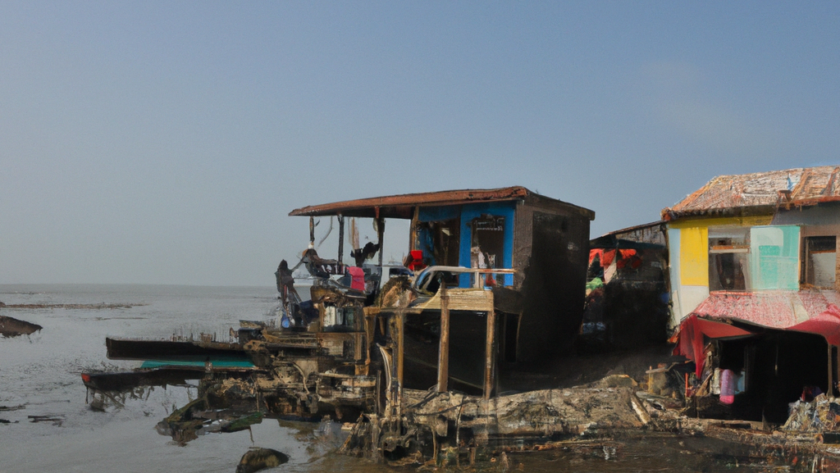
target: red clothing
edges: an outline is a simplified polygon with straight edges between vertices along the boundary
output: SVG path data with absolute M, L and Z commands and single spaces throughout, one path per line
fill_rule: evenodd
M 364 292 L 365 290 L 364 272 L 363 268 L 348 266 L 347 270 L 351 276 L 352 280 L 351 284 L 351 288 L 357 290 Z

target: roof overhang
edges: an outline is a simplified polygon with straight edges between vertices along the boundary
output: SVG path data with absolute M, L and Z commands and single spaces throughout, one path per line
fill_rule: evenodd
M 498 202 L 523 200 L 528 196 L 537 196 L 526 188 L 519 186 L 493 189 L 477 189 L 455 190 L 397 195 L 359 199 L 304 207 L 289 212 L 289 216 L 325 216 L 340 215 L 352 217 L 381 218 L 395 218 L 408 219 L 412 218 L 416 207 L 433 206 L 446 206 L 490 202 Z M 540 198 L 579 209 L 594 218 L 594 212 L 561 201 L 540 196 Z

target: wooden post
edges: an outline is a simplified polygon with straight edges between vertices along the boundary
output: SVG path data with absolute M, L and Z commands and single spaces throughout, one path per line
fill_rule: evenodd
M 832 357 L 833 359 L 832 352 L 832 345 L 829 343 L 827 343 L 828 349 L 828 381 L 827 396 L 832 399 L 834 398 L 833 391 L 833 374 Z
M 397 362 L 397 376 L 399 383 L 401 389 L 404 381 L 404 336 L 405 314 L 404 310 L 399 310 L 397 322 L 398 322 L 398 339 Z
M 384 233 L 385 219 L 377 217 L 377 227 L 379 250 L 379 266 L 382 267 L 383 265 L 384 252 L 383 241 Z
M 314 217 L 310 215 L 310 221 L 309 225 L 310 229 L 310 246 L 311 244 L 313 248 L 314 247 L 315 235 L 315 228 Z
M 486 354 L 485 365 L 484 398 L 489 400 L 493 386 L 494 344 L 495 320 L 495 312 L 491 309 L 487 314 Z
M 840 278 L 837 276 L 840 276 L 840 258 L 836 258 L 835 275 L 835 291 L 840 291 Z M 835 246 L 836 254 L 840 254 L 840 235 L 836 236 Z
M 338 256 L 337 261 L 340 266 L 343 262 L 344 240 L 344 216 L 340 214 L 336 217 L 338 218 L 339 228 Z
M 409 246 L 409 255 L 412 250 L 417 250 L 417 236 L 416 234 L 417 230 L 417 225 L 419 221 L 419 206 L 415 206 L 414 210 L 410 225 Z
M 445 282 L 442 282 L 440 288 L 441 319 L 440 326 L 439 354 L 437 388 L 437 392 L 446 392 L 448 388 L 449 341 L 450 329 L 450 317 L 448 305 L 448 297 Z
M 404 335 L 405 319 L 405 313 L 404 309 L 400 309 L 398 315 L 398 323 L 399 327 L 397 353 L 396 352 L 397 362 L 397 374 L 398 382 L 396 388 L 392 394 L 392 403 L 394 406 L 394 416 L 396 420 L 396 426 L 397 432 L 399 432 L 402 414 L 402 397 L 404 382 L 404 371 L 405 339 Z
M 836 378 L 835 378 L 839 383 L 840 381 L 840 348 L 838 348 L 835 355 L 834 362 L 835 360 Z

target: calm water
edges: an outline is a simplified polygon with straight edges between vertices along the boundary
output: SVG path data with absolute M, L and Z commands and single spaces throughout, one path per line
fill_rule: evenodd
M 53 310 L 20 310 L 0 309 L 0 313 L 41 325 L 43 330 L 29 337 L 0 338 L 0 406 L 27 405 L 21 410 L 0 412 L 0 417 L 13 423 L 0 425 L 0 472 L 123 471 L 233 472 L 241 456 L 252 446 L 273 448 L 289 455 L 292 461 L 282 467 L 282 471 L 320 471 L 326 469 L 361 470 L 357 459 L 328 455 L 338 441 L 335 437 L 314 435 L 317 424 L 279 422 L 270 418 L 253 427 L 253 444 L 249 432 L 206 435 L 182 447 L 156 432 L 154 426 L 175 407 L 184 405 L 197 390 L 185 387 L 149 388 L 142 399 L 127 398 L 123 409 L 109 408 L 106 413 L 93 411 L 85 403 L 86 390 L 81 381 L 79 372 L 91 369 L 136 367 L 139 362 L 106 360 L 105 336 L 167 337 L 173 333 L 215 332 L 222 336 L 241 319 L 269 319 L 276 304 L 276 288 L 239 288 L 159 286 L 7 286 L 0 286 L 0 300 L 8 304 L 50 304 L 139 303 L 148 305 L 116 310 L 57 309 Z M 31 423 L 27 418 L 33 415 L 63 416 L 61 427 L 50 423 Z
M 167 471 L 190 472 L 234 472 L 241 456 L 252 446 L 271 448 L 287 453 L 292 460 L 274 471 L 304 472 L 325 471 L 377 472 L 396 471 L 348 457 L 331 454 L 342 440 L 337 436 L 317 434 L 317 424 L 285 422 L 267 419 L 252 428 L 253 442 L 249 432 L 207 434 L 182 447 L 155 431 L 155 425 L 176 406 L 181 407 L 195 395 L 195 387 L 150 388 L 136 399 L 128 398 L 122 408 L 111 407 L 105 412 L 92 411 L 85 402 L 86 391 L 79 376 L 83 370 L 110 368 L 131 369 L 140 362 L 106 360 L 105 336 L 167 337 L 175 333 L 217 333 L 223 340 L 231 327 L 237 327 L 239 319 L 266 320 L 272 318 L 277 302 L 274 287 L 218 287 L 99 285 L 0 285 L 0 301 L 10 304 L 147 304 L 127 309 L 102 309 L 0 310 L 2 314 L 42 325 L 43 330 L 28 337 L 0 338 L 0 406 L 26 405 L 22 410 L 0 411 L 0 417 L 13 423 L 0 425 L 0 472 L 30 472 L 109 471 L 132 472 Z M 650 439 L 619 445 L 618 451 L 560 452 L 515 455 L 510 459 L 511 471 L 758 471 L 735 462 L 738 453 L 725 454 L 712 461 L 710 452 L 724 453 L 728 447 L 708 440 L 684 439 Z M 62 416 L 62 425 L 29 422 L 28 416 Z M 500 463 L 482 466 L 483 471 L 501 471 Z

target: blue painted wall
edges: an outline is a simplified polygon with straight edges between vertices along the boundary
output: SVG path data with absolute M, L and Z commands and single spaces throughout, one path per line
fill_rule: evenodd
M 419 211 L 418 218 L 419 222 L 443 221 L 460 218 L 461 210 L 461 206 L 454 206 L 430 207 L 421 207 Z
M 505 217 L 504 244 L 504 253 L 501 268 L 512 268 L 513 240 L 516 202 L 502 202 L 500 203 L 472 204 L 459 206 L 421 207 L 417 217 L 419 222 L 442 221 L 460 218 L 460 234 L 459 265 L 469 268 L 471 264 L 470 255 L 472 236 L 471 221 L 484 214 Z M 418 233 L 418 245 L 427 257 L 431 255 L 431 238 L 427 231 L 421 229 Z M 513 275 L 504 275 L 496 278 L 500 285 L 507 286 L 513 286 Z M 471 287 L 469 274 L 465 274 L 460 277 L 459 287 L 466 288 Z
M 461 206 L 461 224 L 459 265 L 467 268 L 471 267 L 470 255 L 472 235 L 471 221 L 483 214 L 505 217 L 504 244 L 504 256 L 501 267 L 506 268 L 512 268 L 513 240 L 516 202 L 502 202 L 498 203 L 474 204 Z M 513 286 L 513 275 L 504 275 L 496 278 L 501 285 L 508 286 Z M 459 287 L 465 288 L 470 287 L 470 274 L 465 274 L 460 277 Z

